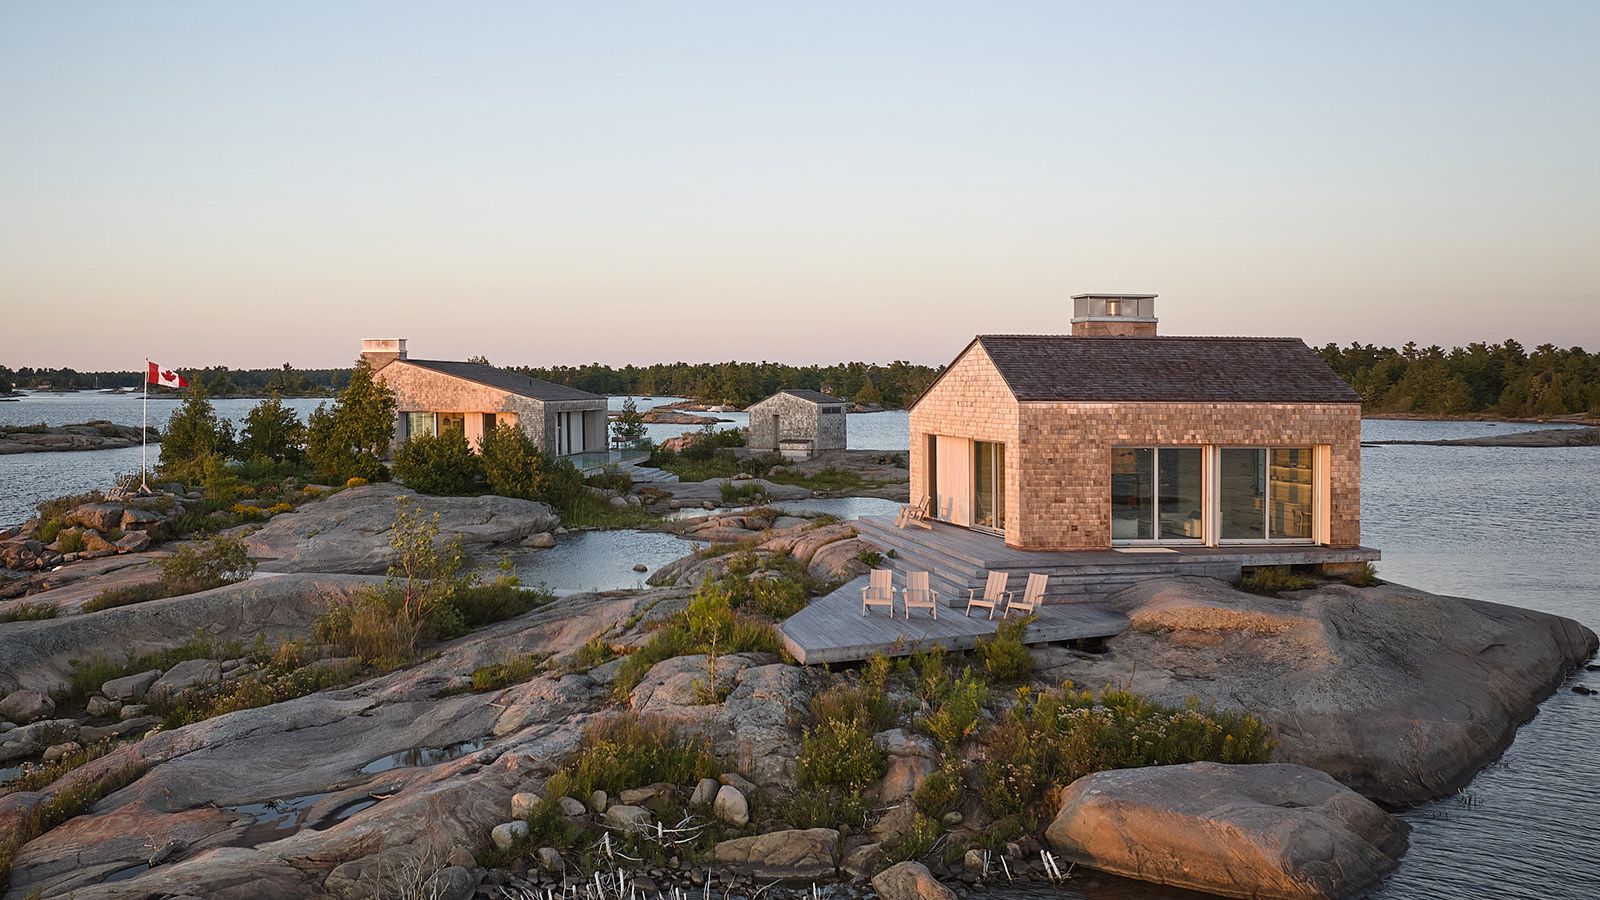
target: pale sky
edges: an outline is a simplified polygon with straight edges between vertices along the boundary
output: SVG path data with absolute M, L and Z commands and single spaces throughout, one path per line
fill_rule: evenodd
M 532 364 L 727 360 L 947 362 L 975 332 L 1064 332 L 1073 292 L 1156 292 L 1164 333 L 1300 335 L 1312 343 L 1502 340 L 1600 347 L 1600 3 L 774 3 L 0 2 L 0 364 L 131 370 L 147 355 L 171 366 L 348 365 L 364 337 L 409 337 L 414 356 Z

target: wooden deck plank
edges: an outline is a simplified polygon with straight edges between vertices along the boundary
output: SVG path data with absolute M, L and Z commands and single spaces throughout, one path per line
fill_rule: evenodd
M 891 656 L 903 656 L 940 646 L 948 650 L 967 650 L 975 647 L 979 638 L 994 634 L 999 620 L 991 621 L 975 610 L 972 618 L 946 608 L 937 620 L 919 610 L 908 620 L 898 602 L 893 619 L 880 608 L 862 616 L 859 590 L 868 583 L 864 576 L 813 602 L 778 627 L 787 651 L 804 665 L 863 660 L 879 652 Z M 1024 639 L 1028 644 L 1111 636 L 1127 629 L 1128 619 L 1107 608 L 1085 604 L 1043 606 Z

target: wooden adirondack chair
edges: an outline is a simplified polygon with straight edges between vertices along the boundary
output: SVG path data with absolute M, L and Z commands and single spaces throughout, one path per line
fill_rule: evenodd
M 1009 616 L 1013 610 L 1025 615 L 1036 613 L 1043 600 L 1048 581 L 1048 574 L 1031 573 L 1028 578 L 1023 596 L 1019 599 L 1013 595 L 1007 601 L 1002 618 Z
M 889 569 L 874 569 L 870 571 L 869 585 L 862 588 L 862 616 L 866 615 L 871 606 L 883 606 L 888 608 L 890 618 L 893 619 L 894 607 L 894 593 L 892 583 L 893 572 Z
M 913 504 L 909 504 L 901 509 L 897 515 L 896 522 L 897 527 L 903 530 L 907 524 L 916 524 L 922 527 L 932 527 L 927 524 L 929 514 L 930 500 L 926 496 Z
M 929 587 L 929 573 L 924 571 L 906 573 L 907 585 L 903 592 L 903 596 L 906 618 L 910 619 L 910 611 L 914 608 L 924 608 L 929 610 L 933 619 L 937 620 L 938 594 Z
M 969 601 L 966 612 L 969 617 L 973 607 L 988 608 L 988 618 L 992 619 L 996 606 L 1009 598 L 1012 592 L 1008 591 L 1009 573 L 1004 571 L 989 571 L 981 597 L 976 589 L 969 589 Z

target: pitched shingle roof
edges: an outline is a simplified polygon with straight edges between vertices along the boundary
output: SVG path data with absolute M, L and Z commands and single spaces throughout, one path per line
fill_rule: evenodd
M 816 403 L 823 404 L 845 403 L 845 400 L 818 391 L 806 389 L 784 389 L 781 393 Z
M 980 335 L 974 341 L 983 347 L 1018 401 L 1229 402 L 1282 403 L 1359 403 L 1361 398 L 1300 339 L 1235 337 L 1076 337 L 1064 335 Z
M 536 379 L 512 371 L 478 363 L 416 359 L 407 358 L 396 362 L 403 362 L 443 374 L 464 379 L 526 397 L 542 401 L 605 400 L 601 396 L 567 386 Z

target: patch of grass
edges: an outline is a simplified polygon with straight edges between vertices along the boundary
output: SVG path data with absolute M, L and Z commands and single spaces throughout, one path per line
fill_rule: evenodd
M 1363 562 L 1354 571 L 1343 573 L 1337 579 L 1348 585 L 1356 587 L 1371 587 L 1383 583 L 1378 577 L 1376 567 L 1370 562 Z
M 54 619 L 58 613 L 57 604 L 41 601 L 23 601 L 15 604 L 9 609 L 4 612 L 0 612 L 0 623 Z
M 0 796 L 18 792 L 30 792 L 42 790 L 66 774 L 110 752 L 117 745 L 109 739 L 89 746 L 61 757 L 52 762 L 35 765 L 24 765 L 21 774 L 13 780 L 0 786 Z
M 1034 671 L 1035 663 L 1024 642 L 1027 629 L 1037 617 L 1027 616 L 1019 618 L 1004 618 L 997 626 L 996 633 L 991 637 L 978 639 L 975 651 L 978 660 L 992 679 L 1002 683 L 1016 683 L 1026 680 Z
M 1202 708 L 1194 700 L 1181 709 L 1160 704 L 1138 695 L 1109 687 L 1096 694 L 1076 689 L 1069 683 L 1059 690 L 1018 689 L 1016 703 L 1004 720 L 985 735 L 986 752 L 978 791 L 987 809 L 997 819 L 1054 814 L 1043 806 L 1048 789 L 1102 770 L 1209 761 L 1232 764 L 1267 762 L 1275 744 L 1263 722 L 1247 713 Z
M 956 758 L 947 758 L 940 768 L 929 774 L 915 790 L 912 797 L 913 804 L 926 816 L 938 818 L 958 804 L 965 786 L 965 781 L 960 760 Z
M 884 863 L 889 864 L 920 859 L 928 855 L 933 849 L 942 831 L 940 820 L 918 812 L 914 814 L 911 827 L 905 831 L 894 835 L 883 842 L 880 850 Z
M 87 504 L 104 502 L 105 496 L 101 491 L 95 490 L 83 494 L 62 496 L 41 501 L 35 507 L 40 519 L 44 521 L 61 518 L 68 512 L 80 506 Z
M 743 506 L 759 503 L 767 503 L 770 498 L 764 485 L 754 481 L 726 481 L 721 484 L 719 489 L 722 502 L 725 506 Z
M 866 484 L 864 480 L 856 471 L 829 466 L 811 475 L 803 475 L 788 471 L 772 473 L 769 477 L 772 482 L 802 486 L 815 491 L 834 492 L 846 492 L 858 490 Z
M 1242 590 L 1258 594 L 1273 595 L 1287 591 L 1305 590 L 1315 587 L 1318 583 L 1316 579 L 1296 572 L 1289 566 L 1264 566 L 1251 568 L 1236 584 Z
M 102 798 L 136 781 L 148 768 L 148 763 L 133 762 L 95 779 L 85 779 L 59 790 L 46 801 L 21 816 L 6 835 L 0 837 L 0 891 L 9 886 L 13 862 L 18 851 L 28 843 L 68 820 L 87 811 Z
M 549 653 L 523 654 L 507 661 L 475 669 L 471 676 L 473 692 L 478 693 L 499 690 L 514 684 L 520 684 L 530 680 L 543 669 L 550 657 Z
M 229 713 L 284 702 L 324 690 L 353 684 L 362 676 L 363 668 L 358 662 L 335 667 L 318 665 L 300 666 L 297 655 L 284 654 L 280 662 L 255 675 L 223 682 L 218 685 L 188 689 L 175 699 L 147 698 L 153 712 L 163 716 L 163 726 L 169 730 Z
M 563 670 L 570 673 L 583 672 L 616 658 L 619 654 L 613 646 L 604 640 L 602 636 L 596 636 L 572 653 L 565 662 Z
M 103 610 L 161 599 L 171 596 L 156 581 L 123 585 L 105 589 L 82 605 L 82 612 L 91 613 Z
M 658 524 L 663 520 L 660 515 L 648 511 L 642 506 L 611 506 L 607 500 L 584 491 L 562 510 L 561 517 L 563 523 L 573 528 L 618 529 L 636 529 Z
M 859 826 L 872 806 L 866 791 L 885 774 L 887 760 L 871 735 L 895 721 L 895 710 L 886 697 L 886 687 L 891 668 L 886 658 L 879 655 L 869 661 L 859 682 L 837 685 L 813 698 L 810 708 L 812 722 L 803 732 L 797 772 L 798 793 L 789 803 L 788 815 L 797 820 L 796 827 L 837 827 L 844 824 Z
M 244 645 L 237 641 L 222 642 L 198 633 L 194 638 L 174 647 L 155 653 L 135 656 L 131 653 L 121 661 L 100 657 L 85 661 L 69 660 L 71 671 L 67 688 L 54 696 L 60 711 L 80 709 L 90 695 L 98 693 L 106 681 L 155 669 L 168 669 L 180 662 L 193 659 L 228 659 L 245 655 Z

